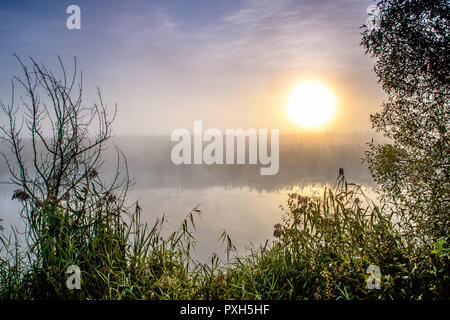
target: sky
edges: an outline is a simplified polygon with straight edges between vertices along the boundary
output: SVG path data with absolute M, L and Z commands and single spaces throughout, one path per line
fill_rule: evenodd
M 26 61 L 30 56 L 50 69 L 57 70 L 59 54 L 67 70 L 71 69 L 73 57 L 77 57 L 78 67 L 83 72 L 84 102 L 88 104 L 95 102 L 97 85 L 101 89 L 104 102 L 111 106 L 117 103 L 119 111 L 112 128 L 119 146 L 127 156 L 130 172 L 137 182 L 130 199 L 143 201 L 146 222 L 165 213 L 175 223 L 200 202 L 205 215 L 199 226 L 200 244 L 199 253 L 209 255 L 224 227 L 237 241 L 261 243 L 273 232 L 273 225 L 280 220 L 280 206 L 286 199 L 286 193 L 295 186 L 307 187 L 311 184 L 334 182 L 339 168 L 344 167 L 349 181 L 367 184 L 368 171 L 361 164 L 365 143 L 371 138 L 369 115 L 377 111 L 385 96 L 372 71 L 374 60 L 365 54 L 360 44 L 362 26 L 367 20 L 366 8 L 374 2 L 367 0 L 172 0 L 146 1 L 54 0 L 0 0 L 0 103 L 9 104 L 11 97 L 11 79 L 22 72 L 13 52 Z M 167 136 L 145 137 L 151 135 L 168 135 L 178 128 L 192 129 L 195 120 L 202 120 L 204 129 L 280 129 L 280 169 L 276 176 L 260 176 L 255 166 L 175 166 L 169 159 L 172 143 Z M 304 129 L 291 119 L 287 110 L 289 95 L 303 81 L 316 81 L 328 88 L 336 99 L 336 111 L 330 121 L 318 129 Z M 12 186 L 0 184 L 0 210 L 7 226 L 18 224 L 18 203 L 11 201 Z M 81 8 L 81 30 L 70 30 L 66 27 L 67 7 L 74 4 Z M 5 181 L 8 174 L 4 163 L 0 162 L 0 181 Z M 349 141 L 358 136 L 364 136 L 355 143 Z M 0 125 L 6 120 L 0 113 Z M 116 159 L 108 153 L 106 159 Z
M 286 110 L 287 98 L 297 84 L 307 80 L 315 80 L 330 88 L 336 99 L 336 115 L 320 130 L 333 133 L 365 132 L 370 130 L 369 115 L 377 111 L 384 97 L 375 75 L 371 70 L 374 62 L 359 44 L 363 25 L 367 19 L 366 8 L 374 2 L 366 0 L 230 0 L 91 1 L 43 1 L 12 1 L 0 0 L 0 102 L 8 104 L 11 94 L 11 78 L 21 72 L 13 52 L 24 58 L 31 56 L 51 69 L 57 68 L 57 55 L 61 56 L 68 70 L 75 55 L 83 73 L 84 95 L 86 104 L 94 102 L 96 86 L 100 87 L 105 101 L 110 105 L 118 104 L 118 114 L 113 128 L 115 134 L 121 136 L 169 134 L 176 128 L 192 128 L 194 120 L 202 120 L 205 128 L 277 128 L 282 133 L 306 131 L 291 120 Z M 76 3 L 81 9 L 81 30 L 69 30 L 66 26 L 66 7 Z

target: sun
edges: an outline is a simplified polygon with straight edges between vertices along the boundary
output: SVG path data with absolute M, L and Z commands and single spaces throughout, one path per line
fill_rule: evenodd
M 301 84 L 294 89 L 289 96 L 288 101 L 288 112 L 291 119 L 302 127 L 311 128 L 318 127 L 328 122 L 333 116 L 335 108 L 335 100 L 331 91 L 325 86 L 317 82 L 310 81 Z

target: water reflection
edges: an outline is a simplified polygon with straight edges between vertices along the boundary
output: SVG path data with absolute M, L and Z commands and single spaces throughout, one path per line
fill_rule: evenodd
M 225 258 L 224 249 L 218 239 L 224 229 L 230 234 L 241 252 L 251 243 L 258 245 L 268 239 L 272 239 L 273 225 L 280 221 L 282 212 L 280 206 L 286 204 L 288 192 L 297 192 L 307 195 L 320 194 L 325 184 L 334 185 L 340 167 L 345 168 L 347 180 L 363 185 L 367 194 L 374 198 L 373 185 L 366 167 L 361 161 L 364 153 L 366 138 L 355 136 L 337 138 L 333 136 L 319 139 L 300 139 L 295 136 L 280 136 L 280 170 L 276 176 L 260 176 L 258 165 L 187 165 L 175 166 L 170 160 L 170 151 L 173 144 L 167 136 L 158 137 L 119 137 L 114 141 L 127 157 L 129 169 L 136 181 L 129 194 L 130 202 L 138 200 L 143 210 L 142 217 L 144 222 L 152 223 L 164 213 L 167 218 L 166 232 L 170 232 L 176 229 L 191 209 L 199 204 L 203 214 L 197 225 L 197 248 L 195 256 L 205 262 L 213 251 Z M 18 213 L 19 203 L 11 201 L 12 186 L 0 185 L 0 218 L 4 219 L 4 225 L 19 224 Z M 114 148 L 110 147 L 106 151 L 105 157 L 107 161 L 100 174 L 108 175 L 114 167 Z M 7 180 L 7 172 L 4 164 L 0 162 L 0 174 Z
M 296 192 L 309 196 L 322 196 L 325 185 L 321 184 L 311 184 L 304 186 L 298 185 L 291 188 L 285 188 L 273 191 L 261 190 L 256 190 L 249 187 L 213 187 L 201 189 L 163 188 L 151 188 L 143 190 L 135 190 L 130 193 L 131 198 L 136 198 L 144 209 L 143 221 L 152 223 L 164 213 L 169 223 L 164 230 L 168 233 L 177 228 L 188 213 L 189 209 L 198 205 L 202 212 L 202 216 L 198 221 L 196 230 L 197 246 L 195 257 L 206 262 L 211 252 L 216 252 L 221 258 L 225 259 L 225 249 L 218 239 L 224 229 L 230 234 L 240 253 L 245 252 L 245 248 L 251 244 L 256 245 L 262 244 L 268 239 L 272 242 L 273 225 L 281 221 L 282 211 L 279 205 L 285 205 L 288 193 Z M 362 186 L 363 192 L 371 198 L 375 198 L 375 193 L 371 187 Z

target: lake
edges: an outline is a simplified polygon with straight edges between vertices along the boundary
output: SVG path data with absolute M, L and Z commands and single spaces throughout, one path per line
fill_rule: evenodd
M 202 261 L 206 261 L 212 252 L 216 252 L 221 258 L 225 259 L 225 248 L 218 239 L 224 230 L 230 235 L 241 254 L 251 244 L 257 246 L 264 243 L 266 239 L 273 240 L 273 225 L 281 221 L 282 211 L 279 205 L 286 205 L 287 193 L 296 192 L 306 195 L 321 194 L 325 185 L 334 185 L 340 168 L 344 168 L 347 180 L 362 185 L 366 194 L 372 198 L 376 196 L 370 174 L 361 160 L 367 147 L 365 143 L 370 140 L 364 135 L 331 136 L 323 135 L 311 137 L 291 135 L 280 135 L 280 168 L 278 174 L 273 176 L 260 176 L 258 165 L 174 165 L 170 159 L 170 149 L 174 145 L 169 136 L 137 137 L 117 137 L 114 141 L 126 156 L 130 173 L 136 182 L 129 191 L 129 202 L 139 201 L 142 210 L 142 221 L 152 223 L 164 214 L 167 220 L 165 232 L 169 233 L 177 229 L 188 212 L 198 205 L 203 214 L 198 221 L 196 232 L 197 246 L 194 256 Z M 18 213 L 19 203 L 11 201 L 12 187 L 2 185 L 0 196 L 0 218 L 4 219 L 4 226 L 19 225 Z M 105 152 L 106 163 L 100 173 L 108 176 L 113 168 L 114 148 L 110 147 Z M 0 169 L 4 181 L 8 177 L 4 164 Z

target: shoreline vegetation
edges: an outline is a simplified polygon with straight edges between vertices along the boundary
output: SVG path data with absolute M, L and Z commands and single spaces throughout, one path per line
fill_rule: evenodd
M 372 128 L 390 141 L 383 143 L 370 143 L 365 155 L 365 163 L 379 189 L 381 199 L 378 205 L 365 196 L 359 185 L 348 182 L 341 167 L 335 187 L 325 187 L 321 196 L 306 196 L 296 193 L 287 194 L 287 204 L 281 207 L 282 218 L 274 227 L 273 237 L 246 255 L 238 255 L 232 239 L 225 230 L 220 237 L 227 257 L 225 262 L 213 253 L 208 263 L 200 263 L 191 257 L 196 245 L 195 230 L 201 211 L 196 207 L 191 210 L 178 228 L 168 236 L 161 232 L 166 220 L 164 215 L 153 224 L 141 224 L 142 209 L 139 204 L 126 205 L 128 191 L 132 184 L 125 155 L 117 147 L 115 155 L 115 174 L 107 177 L 101 171 L 105 147 L 112 137 L 111 127 L 118 109 L 106 107 L 99 89 L 96 103 L 83 104 L 82 83 L 75 58 L 73 72 L 69 73 L 58 56 L 59 68 L 54 73 L 30 57 L 29 65 L 16 55 L 22 75 L 13 79 L 13 96 L 9 105 L 0 104 L 7 123 L 0 128 L 0 139 L 8 148 L 0 150 L 14 189 L 12 198 L 21 204 L 20 215 L 25 224 L 25 232 L 19 235 L 15 230 L 0 230 L 0 300 L 76 299 L 252 299 L 343 300 L 448 300 L 450 296 L 449 233 L 450 166 L 449 127 L 450 62 L 448 52 L 449 5 L 447 0 L 420 1 L 383 0 L 378 4 L 381 20 L 375 30 L 363 29 L 361 45 L 376 59 L 374 71 L 388 96 L 378 112 L 371 116 Z M 70 289 L 68 278 L 79 276 L 79 289 Z M 25 139 L 31 139 L 31 152 L 24 152 Z
M 335 188 L 325 188 L 323 196 L 307 197 L 294 193 L 288 195 L 287 205 L 282 207 L 283 214 L 281 222 L 274 226 L 274 238 L 261 246 L 252 248 L 247 256 L 234 256 L 234 243 L 225 231 L 220 238 L 227 252 L 228 261 L 220 261 L 216 254 L 211 255 L 209 263 L 201 263 L 192 259 L 191 254 L 195 247 L 195 226 L 202 213 L 196 207 L 188 214 L 178 229 L 168 236 L 162 236 L 161 231 L 166 218 L 158 219 L 154 225 L 140 224 L 141 209 L 138 203 L 129 210 L 115 211 L 111 200 L 98 193 L 96 210 L 80 214 L 46 199 L 42 206 L 39 242 L 27 251 L 22 251 L 2 235 L 2 249 L 12 248 L 7 258 L 2 258 L 0 273 L 1 299 L 272 299 L 440 299 L 448 297 L 448 250 L 443 239 L 432 241 L 425 235 L 411 234 L 408 222 L 395 216 L 395 212 L 384 206 L 375 206 L 362 192 L 358 185 L 348 183 L 342 174 Z M 67 269 L 72 264 L 81 269 L 81 290 L 71 290 L 66 287 Z M 368 289 L 367 282 L 370 275 L 366 271 L 370 265 L 381 266 L 380 289 Z M 16 197 L 25 202 L 26 195 L 16 192 Z

